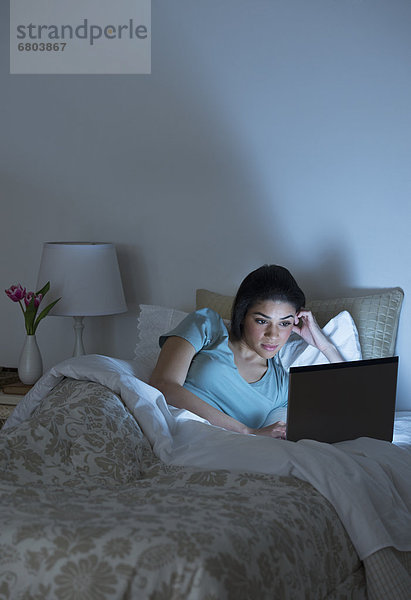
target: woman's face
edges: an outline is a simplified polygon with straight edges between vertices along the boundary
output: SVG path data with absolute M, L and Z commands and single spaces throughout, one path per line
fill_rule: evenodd
M 249 348 L 265 359 L 272 358 L 282 347 L 287 341 L 293 329 L 294 324 L 298 323 L 298 318 L 296 318 L 296 311 L 294 306 L 286 302 L 268 300 L 255 303 L 247 312 L 244 320 L 243 327 L 242 341 Z

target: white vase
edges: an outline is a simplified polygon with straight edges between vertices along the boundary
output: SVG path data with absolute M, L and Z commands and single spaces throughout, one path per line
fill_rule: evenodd
M 27 335 L 20 358 L 18 368 L 18 374 L 21 382 L 28 385 L 34 384 L 43 374 L 43 368 L 42 359 L 35 335 Z

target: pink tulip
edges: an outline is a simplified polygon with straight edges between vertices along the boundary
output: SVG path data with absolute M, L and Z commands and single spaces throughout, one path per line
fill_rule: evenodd
M 41 302 L 43 297 L 42 294 L 35 295 L 34 292 L 28 292 L 25 297 L 24 300 L 26 307 L 28 307 L 33 297 L 34 297 L 34 305 L 37 309 Z
M 21 301 L 22 299 L 26 297 L 26 289 L 24 288 L 19 284 L 17 285 L 12 285 L 9 289 L 5 290 L 5 292 L 12 301 L 17 302 Z
M 41 320 L 45 318 L 60 298 L 57 299 L 52 302 L 37 315 L 37 310 L 44 297 L 50 289 L 50 282 L 47 282 L 38 293 L 32 292 L 26 292 L 26 288 L 22 288 L 21 284 L 14 285 L 4 291 L 12 301 L 19 303 L 20 308 L 23 313 L 27 335 L 34 335 Z M 22 301 L 22 300 L 24 300 L 24 306 Z

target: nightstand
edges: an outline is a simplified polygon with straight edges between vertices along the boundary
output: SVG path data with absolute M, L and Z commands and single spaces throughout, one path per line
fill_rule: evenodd
M 21 394 L 7 394 L 0 391 L 0 429 L 4 424 L 7 419 L 12 413 L 15 407 L 18 403 L 24 396 L 24 394 L 20 395 Z

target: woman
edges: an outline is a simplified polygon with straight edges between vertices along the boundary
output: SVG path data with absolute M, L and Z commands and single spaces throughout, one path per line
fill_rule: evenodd
M 233 304 L 231 326 L 228 330 L 219 314 L 210 309 L 203 309 L 190 314 L 173 330 L 160 338 L 161 352 L 149 383 L 164 393 L 168 404 L 191 411 L 213 424 L 239 433 L 263 435 L 278 438 L 285 438 L 285 423 L 281 420 L 265 426 L 268 413 L 287 405 L 288 375 L 282 366 L 278 353 L 293 332 L 297 333 L 308 343 L 319 349 L 331 363 L 343 360 L 338 351 L 322 332 L 311 312 L 304 308 L 305 296 L 288 270 L 276 265 L 265 265 L 249 274 L 240 285 Z

